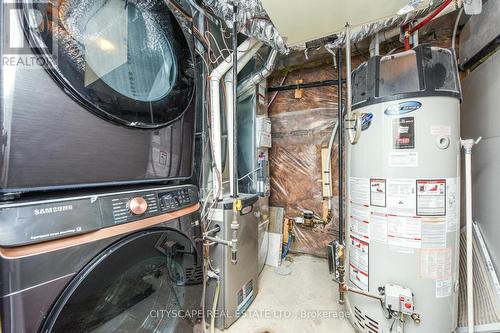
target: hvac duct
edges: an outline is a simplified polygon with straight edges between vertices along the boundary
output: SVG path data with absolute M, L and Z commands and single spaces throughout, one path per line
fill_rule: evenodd
M 459 124 L 460 92 L 458 74 L 453 51 L 423 45 L 402 53 L 383 57 L 373 57 L 353 71 L 353 112 L 360 114 L 361 120 L 356 126 L 361 127 L 361 135 L 356 145 L 350 145 L 348 153 L 348 207 L 346 232 L 347 276 L 348 284 L 347 303 L 351 306 L 354 324 L 359 327 L 367 327 L 376 332 L 436 333 L 453 332 L 457 326 L 459 227 L 460 180 L 459 175 L 460 151 Z M 373 296 L 382 296 L 382 302 L 360 295 L 360 291 Z
M 247 98 L 247 94 L 250 94 L 253 88 L 258 84 L 265 79 L 270 76 L 273 71 L 275 66 L 278 53 L 274 48 L 269 55 L 267 60 L 262 69 L 261 69 L 255 73 L 251 74 L 252 75 L 238 86 L 238 98 L 243 99 Z

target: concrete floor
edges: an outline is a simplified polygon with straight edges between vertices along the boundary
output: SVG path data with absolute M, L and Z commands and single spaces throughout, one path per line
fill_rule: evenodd
M 354 331 L 345 317 L 343 309 L 338 303 L 337 287 L 328 274 L 328 265 L 326 260 L 308 256 L 291 256 L 291 274 L 286 276 L 278 275 L 273 267 L 266 266 L 260 278 L 259 293 L 256 298 L 243 317 L 231 326 L 225 333 L 306 333 L 310 332 L 319 333 L 353 333 Z

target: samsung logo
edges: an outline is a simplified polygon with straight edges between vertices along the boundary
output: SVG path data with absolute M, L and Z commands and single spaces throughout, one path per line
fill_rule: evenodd
M 73 206 L 71 205 L 66 205 L 62 206 L 58 206 L 45 208 L 38 209 L 34 209 L 34 215 L 40 215 L 56 213 L 68 211 L 73 210 Z
M 396 104 L 395 104 L 388 106 L 384 113 L 387 115 L 400 115 L 412 112 L 418 110 L 423 105 L 419 102 L 415 101 L 406 101 L 408 102 L 403 102 Z

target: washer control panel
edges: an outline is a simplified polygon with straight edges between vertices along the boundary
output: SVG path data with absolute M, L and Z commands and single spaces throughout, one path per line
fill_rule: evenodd
M 21 200 L 8 203 L 0 204 L 0 246 L 9 247 L 18 246 L 72 236 L 97 230 L 119 224 L 127 223 L 175 211 L 191 206 L 199 202 L 198 191 L 195 186 L 154 187 L 146 189 L 95 193 L 87 195 L 58 197 L 51 199 L 23 201 Z
M 174 188 L 167 190 L 140 192 L 136 192 L 119 196 L 115 196 L 104 198 L 100 200 L 104 223 L 109 225 L 109 223 L 118 224 L 130 222 L 178 210 L 192 205 L 198 202 L 197 188 L 190 186 L 185 187 Z
M 112 223 L 117 224 L 129 222 L 142 218 L 152 216 L 156 213 L 158 213 L 158 206 L 156 193 L 131 193 L 126 195 L 107 198 L 103 198 L 100 200 L 101 212 L 102 210 L 104 220 L 109 219 L 109 214 L 112 213 Z
M 158 194 L 160 202 L 160 209 L 162 212 L 166 212 L 178 209 L 187 206 L 191 205 L 193 201 L 198 199 L 196 194 L 193 190 L 189 188 L 184 189 L 172 192 L 166 192 Z

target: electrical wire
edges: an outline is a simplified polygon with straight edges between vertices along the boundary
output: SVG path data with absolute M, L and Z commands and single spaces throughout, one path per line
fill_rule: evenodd
M 259 171 L 263 169 L 260 167 L 250 172 L 239 178 L 238 177 L 238 181 L 240 181 L 248 177 L 254 173 L 258 172 Z M 229 183 L 229 180 L 225 181 L 222 183 L 225 184 Z M 253 179 L 250 178 L 250 179 L 253 183 Z
M 210 62 L 213 64 L 218 64 L 219 60 L 222 58 L 224 61 L 229 62 L 232 60 L 228 59 L 227 59 L 232 51 L 228 48 L 221 48 L 218 41 L 217 40 L 213 34 L 208 30 L 204 32 L 206 40 L 209 40 L 208 47 L 209 45 L 209 50 L 212 50 L 212 43 L 209 41 L 212 40 L 215 45 L 218 56 L 214 59 L 210 57 Z M 228 52 L 225 56 L 223 52 Z
M 279 93 L 279 91 L 276 91 L 275 93 L 268 104 L 268 108 L 269 110 L 276 98 Z M 283 86 L 284 83 L 288 76 L 289 72 L 286 72 L 284 76 L 281 81 L 279 86 Z

